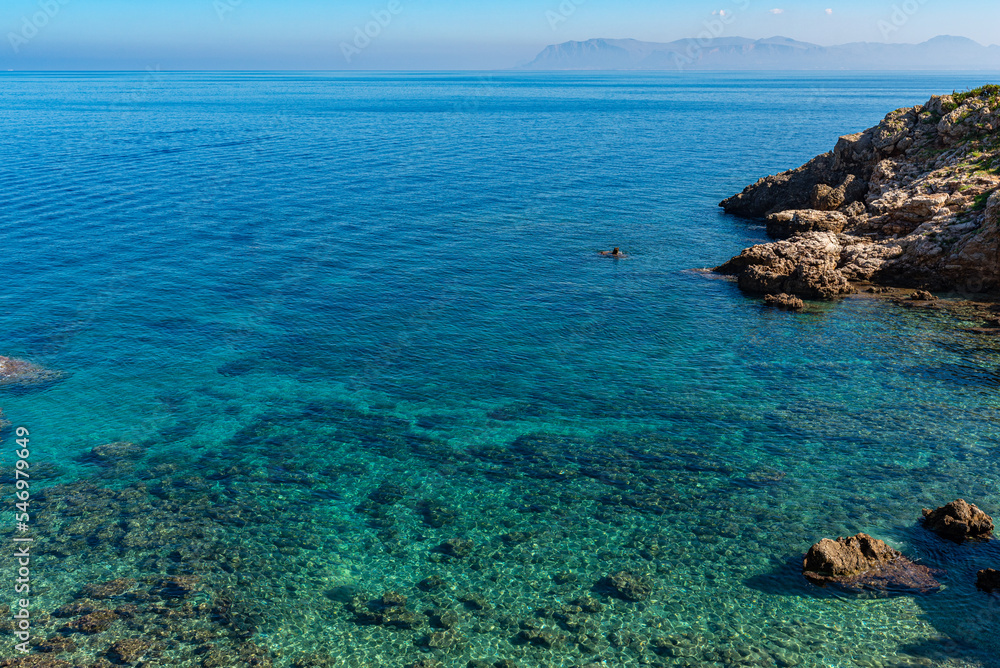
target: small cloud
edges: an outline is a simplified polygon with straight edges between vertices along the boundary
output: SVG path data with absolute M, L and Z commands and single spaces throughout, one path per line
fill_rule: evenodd
M 779 15 L 784 13 L 784 9 L 776 8 L 774 9 L 769 10 L 770 13 L 775 15 Z
M 834 12 L 835 11 L 831 8 L 827 8 L 824 12 L 828 15 L 832 15 Z
M 713 10 L 712 14 L 715 16 L 725 17 L 726 16 L 730 13 L 723 9 L 721 10 Z

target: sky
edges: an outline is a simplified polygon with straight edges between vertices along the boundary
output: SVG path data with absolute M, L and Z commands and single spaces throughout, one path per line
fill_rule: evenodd
M 1000 2 L 994 0 L 714 0 L 707 2 L 665 0 L 2 0 L 0 10 L 0 70 L 413 70 L 508 69 L 528 62 L 547 45 L 594 38 L 628 38 L 662 42 L 705 34 L 757 38 L 780 36 L 826 45 L 858 41 L 918 43 L 939 35 L 965 36 L 986 45 L 1000 43 Z

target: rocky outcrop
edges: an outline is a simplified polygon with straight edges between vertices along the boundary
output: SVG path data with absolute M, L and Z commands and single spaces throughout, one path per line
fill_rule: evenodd
M 816 584 L 836 584 L 856 589 L 866 588 L 884 590 L 897 590 L 906 589 L 924 592 L 933 591 L 940 587 L 931 569 L 914 563 L 882 541 L 862 533 L 850 538 L 824 539 L 811 547 L 803 561 L 803 573 L 807 579 Z
M 994 524 L 992 518 L 976 506 L 968 503 L 962 498 L 935 510 L 923 509 L 923 519 L 925 527 L 944 537 L 956 540 L 963 540 L 967 538 L 986 538 L 994 531 Z
M 977 577 L 977 588 L 990 593 L 1000 590 L 1000 570 L 990 569 L 986 569 L 978 572 Z
M 8 357 L 0 356 L 0 386 L 11 385 L 17 385 L 26 386 L 37 385 L 57 380 L 62 377 L 61 373 L 45 369 L 39 366 L 23 360 Z
M 879 125 L 864 132 L 841 137 L 832 152 L 819 156 L 800 168 L 763 179 L 720 204 L 727 212 L 745 217 L 766 218 L 768 235 L 784 241 L 756 246 L 716 269 L 721 273 L 737 276 L 742 290 L 755 294 L 775 293 L 776 287 L 805 298 L 830 299 L 852 292 L 851 283 L 866 282 L 943 291 L 992 292 L 1000 289 L 1000 94 L 1000 87 L 989 86 L 967 93 L 934 97 L 924 105 L 892 111 Z

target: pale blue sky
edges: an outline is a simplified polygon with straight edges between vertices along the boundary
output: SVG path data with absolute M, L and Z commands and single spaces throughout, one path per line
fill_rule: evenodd
M 855 41 L 919 42 L 941 34 L 966 36 L 985 44 L 1000 43 L 1000 2 L 994 0 L 714 0 L 710 3 L 668 0 L 310 0 L 3 0 L 0 12 L 0 69 L 11 69 L 303 69 L 505 69 L 529 61 L 547 44 L 601 37 L 664 41 L 693 36 L 711 28 L 727 36 L 760 37 L 784 36 L 826 45 Z M 367 26 L 376 38 L 356 37 Z M 380 17 L 384 26 L 370 23 Z

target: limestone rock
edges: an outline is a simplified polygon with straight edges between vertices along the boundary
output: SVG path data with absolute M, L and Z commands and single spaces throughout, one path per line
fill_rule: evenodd
M 830 299 L 855 292 L 838 266 L 843 249 L 838 235 L 825 232 L 810 232 L 791 240 L 756 246 L 744 251 L 741 255 L 716 269 L 720 273 L 737 276 L 740 288 L 746 292 L 760 295 L 784 293 L 812 299 Z
M 968 503 L 962 498 L 935 510 L 923 509 L 924 526 L 944 537 L 959 540 L 967 538 L 982 538 L 987 537 L 994 531 L 994 524 L 992 518 L 976 506 Z
M 932 97 L 925 105 L 893 111 L 877 126 L 858 134 L 842 136 L 832 152 L 816 157 L 802 167 L 762 179 L 720 204 L 728 213 L 753 218 L 766 218 L 768 234 L 791 245 L 761 244 L 716 269 L 738 277 L 740 288 L 751 294 L 786 293 L 814 299 L 828 299 L 852 292 L 844 282 L 864 282 L 951 292 L 984 293 L 1000 290 L 1000 176 L 995 166 L 1000 163 L 1000 100 L 990 87 L 962 94 Z M 828 242 L 819 247 L 818 234 L 826 234 Z
M 839 233 L 843 231 L 848 224 L 848 219 L 844 214 L 836 211 L 806 209 L 785 211 L 767 216 L 767 232 L 772 238 L 785 239 L 808 232 L 830 232 Z
M 940 587 L 930 568 L 914 563 L 883 542 L 866 534 L 861 533 L 849 538 L 825 539 L 812 546 L 803 561 L 803 573 L 807 579 L 816 584 L 837 584 L 856 589 L 867 588 L 884 590 L 889 589 L 910 589 L 925 592 L 934 590 Z

